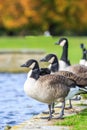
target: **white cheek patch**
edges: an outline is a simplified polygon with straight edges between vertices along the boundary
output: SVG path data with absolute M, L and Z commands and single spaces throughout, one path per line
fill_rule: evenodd
M 54 57 L 52 57 L 49 61 L 49 63 L 53 63 L 54 61 Z
M 66 42 L 66 40 L 63 40 L 60 44 L 60 46 L 64 46 Z
M 30 70 L 27 75 L 27 79 L 29 79 L 32 73 L 32 70 Z
M 34 68 L 35 64 L 36 63 L 31 63 L 33 64 L 29 67 L 32 69 Z
M 51 66 L 53 66 L 51 64 L 48 66 L 49 70 L 51 70 Z

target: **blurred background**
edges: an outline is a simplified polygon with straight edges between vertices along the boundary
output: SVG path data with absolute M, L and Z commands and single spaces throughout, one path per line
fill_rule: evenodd
M 26 35 L 42 35 L 45 31 L 49 31 L 51 35 L 56 36 L 65 35 L 76 36 L 83 35 L 87 35 L 87 0 L 64 0 L 58 1 L 60 0 L 38 0 L 40 1 L 34 0 L 0 0 L 0 36 L 12 36 L 21 35 L 19 36 Z

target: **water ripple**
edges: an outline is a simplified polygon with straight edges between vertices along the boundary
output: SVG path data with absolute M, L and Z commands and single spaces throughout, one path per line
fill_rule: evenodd
M 4 130 L 4 128 L 6 125 L 10 125 L 12 126 L 20 123 L 28 119 L 34 115 L 36 115 L 46 109 L 47 107 L 46 105 L 36 101 L 36 100 L 30 98 L 25 95 L 27 94 L 25 94 L 23 89 L 23 85 L 26 79 L 26 75 L 25 73 L 21 74 L 23 73 L 18 74 L 8 73 L 0 73 L 0 130 Z

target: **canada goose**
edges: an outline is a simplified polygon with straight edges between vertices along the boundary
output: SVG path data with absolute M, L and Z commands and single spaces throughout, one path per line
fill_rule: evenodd
M 80 63 L 81 65 L 85 65 L 86 63 L 86 59 L 87 61 L 86 56 L 86 48 L 85 48 L 83 43 L 81 44 L 80 45 L 80 46 L 82 50 L 82 58 L 80 59 Z
M 62 71 L 58 71 L 59 66 L 58 65 L 58 59 L 56 55 L 54 54 L 49 54 L 47 55 L 39 61 L 44 62 L 48 62 L 51 64 L 48 66 L 51 73 L 52 70 L 52 73 L 59 74 L 71 79 L 75 81 L 77 85 L 86 86 L 87 84 L 87 67 L 83 65 L 78 65 L 80 64 L 70 66 L 65 69 L 67 70 Z M 55 69 L 52 68 L 56 67 L 55 68 Z
M 26 67 L 30 68 L 30 71 L 28 73 L 27 78 L 24 85 L 24 90 L 26 94 L 32 98 L 33 98 L 41 102 L 48 104 L 49 108 L 49 119 L 48 117 L 49 121 L 52 117 L 51 110 L 51 104 L 56 101 L 62 102 L 63 104 L 62 109 L 58 118 L 62 118 L 64 113 L 65 101 L 66 100 L 72 96 L 70 95 L 68 95 L 70 91 L 70 89 L 76 85 L 74 81 L 68 79 L 63 76 L 59 75 L 52 74 L 52 75 L 49 74 L 44 76 L 40 76 L 40 70 L 39 65 L 37 61 L 33 59 L 28 60 L 25 64 L 21 65 L 21 67 Z
M 63 49 L 61 57 L 59 61 L 59 70 L 64 70 L 67 66 L 71 65 L 70 61 L 68 59 L 68 45 L 69 47 L 68 43 L 68 39 L 66 38 L 60 38 L 60 40 L 54 44 L 59 45 L 63 47 Z
M 77 76 L 77 75 L 73 74 L 74 73 L 68 72 L 68 71 L 58 71 L 58 59 L 57 59 L 57 56 L 55 54 L 48 54 L 48 55 L 46 55 L 45 57 L 40 60 L 41 62 L 49 62 L 50 64 L 49 66 L 51 67 L 49 68 L 51 72 L 51 70 L 53 67 L 52 66 L 56 65 L 55 67 L 55 70 L 57 70 L 57 71 L 53 71 L 54 69 L 52 70 L 52 73 L 58 74 L 57 75 L 62 75 L 76 82 L 77 85 L 79 85 L 81 87 L 83 85 L 83 86 L 86 86 L 86 83 L 87 83 L 87 78 L 85 79 L 84 78 L 80 77 Z M 69 100 L 69 105 L 71 106 L 69 108 L 72 108 L 71 100 Z M 56 65 L 56 62 L 57 62 L 57 65 Z M 74 90 L 75 90 L 75 87 Z M 57 67 L 57 69 L 56 68 Z M 77 89 L 76 90 L 77 91 Z M 53 108 L 54 109 L 54 108 Z

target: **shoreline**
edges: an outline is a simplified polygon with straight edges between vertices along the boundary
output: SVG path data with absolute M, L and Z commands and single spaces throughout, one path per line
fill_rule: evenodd
M 9 49 L 2 50 L 4 49 L 0 50 L 0 71 L 1 73 L 4 72 L 16 73 L 20 73 L 24 72 L 24 73 L 28 71 L 28 69 L 26 68 L 22 68 L 19 66 L 27 61 L 27 60 L 33 58 L 31 59 L 35 59 L 39 61 L 41 57 L 42 58 L 45 54 L 45 51 L 43 50 L 33 50 L 29 49 L 31 50 L 27 49 L 20 49 L 22 50 L 15 49 L 17 50 Z
M 39 114 L 34 116 L 28 120 L 18 125 L 14 126 L 11 126 L 13 127 L 9 130 L 70 130 L 70 127 L 68 126 L 58 126 L 57 127 L 56 122 L 58 122 L 58 119 L 53 118 L 53 119 L 49 121 L 46 119 L 41 119 L 41 117 L 44 117 L 49 116 L 41 113 Z M 83 105 L 80 105 L 79 107 L 79 104 L 85 104 L 86 100 L 82 100 L 80 101 L 73 101 L 73 105 L 74 105 L 73 109 L 69 110 L 65 110 L 64 118 L 65 117 L 74 115 L 87 108 L 87 106 Z M 58 115 L 58 111 L 60 111 L 60 108 L 55 108 L 55 114 L 52 116 L 57 117 Z M 77 104 L 78 102 L 78 105 Z

